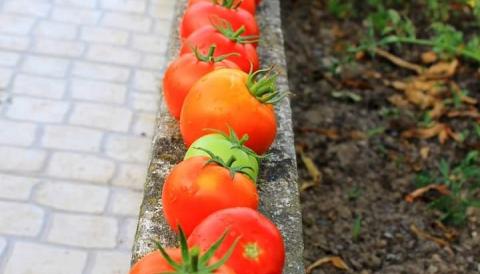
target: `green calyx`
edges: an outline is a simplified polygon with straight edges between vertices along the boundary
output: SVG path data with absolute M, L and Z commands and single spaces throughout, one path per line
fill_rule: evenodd
M 217 17 L 210 21 L 213 27 L 224 36 L 231 41 L 242 44 L 253 44 L 259 42 L 259 37 L 255 35 L 241 35 L 246 31 L 245 26 L 243 26 L 236 30 L 234 30 L 230 22 L 222 18 Z
M 216 45 L 212 44 L 214 45 L 211 45 L 208 51 L 207 55 L 204 55 L 200 52 L 198 47 L 193 47 L 192 50 L 198 61 L 203 62 L 210 63 L 214 63 L 223 61 L 228 58 L 232 56 L 239 56 L 239 54 L 237 53 L 231 53 L 215 57 L 214 54 L 216 49 Z
M 226 8 L 231 9 L 236 9 L 242 4 L 243 0 L 212 0 L 212 2 L 216 5 L 220 5 Z
M 216 130 L 215 131 L 219 134 L 223 136 L 231 143 L 232 143 L 231 149 L 238 149 L 242 151 L 248 155 L 254 157 L 259 163 L 261 159 L 265 158 L 265 155 L 258 155 L 256 152 L 244 145 L 249 139 L 249 138 L 248 134 L 245 134 L 239 139 L 233 128 L 229 127 L 229 133 L 228 135 L 222 131 Z
M 258 70 L 255 72 L 251 71 L 248 76 L 246 85 L 251 94 L 256 97 L 257 100 L 264 104 L 271 104 L 273 105 L 279 102 L 290 94 L 287 92 L 280 92 L 277 88 L 276 82 L 278 75 L 275 71 L 274 73 L 272 67 Z
M 208 165 L 213 163 L 223 167 L 229 170 L 231 176 L 233 179 L 236 173 L 240 173 L 245 175 L 254 182 L 256 180 L 248 173 L 244 170 L 249 170 L 253 171 L 252 167 L 246 166 L 235 166 L 234 168 L 233 163 L 237 160 L 235 156 L 231 156 L 229 160 L 226 162 L 222 159 L 213 153 L 209 150 L 199 147 L 195 147 L 193 148 L 204 152 L 208 154 L 210 158 L 205 165 Z
M 159 274 L 212 274 L 228 260 L 233 252 L 239 240 L 238 237 L 221 259 L 212 264 L 208 264 L 225 239 L 228 232 L 228 230 L 224 232 L 220 238 L 204 253 L 202 254 L 200 248 L 196 247 L 189 248 L 187 242 L 186 236 L 180 226 L 178 227 L 179 233 L 179 237 L 180 249 L 182 258 L 181 262 L 174 261 L 168 254 L 159 242 L 155 242 L 158 249 L 165 259 L 174 270 L 173 272 L 164 272 Z

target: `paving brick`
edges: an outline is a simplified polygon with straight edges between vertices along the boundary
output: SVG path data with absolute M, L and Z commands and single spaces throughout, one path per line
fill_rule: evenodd
M 138 113 L 134 115 L 133 131 L 136 135 L 141 136 L 153 137 L 155 121 L 156 121 L 156 115 L 147 113 Z
M 62 101 L 51 100 L 45 99 L 38 99 L 34 98 L 22 97 L 17 96 L 12 99 L 12 103 L 7 110 L 6 116 L 12 118 L 22 120 L 42 122 L 61 122 L 69 107 L 69 103 Z
M 54 99 L 61 99 L 65 93 L 66 85 L 66 81 L 62 80 L 30 75 L 21 74 L 17 74 L 16 78 L 13 85 L 13 93 L 33 95 L 33 96 L 49 98 Z
M 33 51 L 37 53 L 47 54 L 56 56 L 65 57 L 77 57 L 81 56 L 85 48 L 84 44 L 80 42 L 63 41 L 59 40 L 47 39 L 37 39 L 33 47 Z
M 128 32 L 114 29 L 110 28 L 92 27 L 83 27 L 81 33 L 81 39 L 84 41 L 100 43 L 104 43 L 122 46 L 123 45 L 127 44 L 129 36 Z
M 134 216 L 138 215 L 143 196 L 143 192 L 123 189 L 121 190 L 116 190 L 113 194 L 111 200 L 111 209 L 113 213 L 119 215 Z
M 159 87 L 161 80 L 161 74 L 148 71 L 141 70 L 137 70 L 134 74 L 133 85 L 134 89 L 144 91 L 155 92 L 159 92 Z
M 125 161 L 131 162 L 146 163 L 149 155 L 151 144 L 151 139 L 143 137 L 138 137 L 119 135 L 111 135 L 107 137 L 107 141 L 105 149 L 107 155 L 115 159 Z
M 143 68 L 157 70 L 162 70 L 165 68 L 166 62 L 165 57 L 162 55 L 146 54 L 144 56 L 140 66 Z
M 82 273 L 87 261 L 87 253 L 84 251 L 80 251 L 72 249 L 62 248 L 49 246 L 44 244 L 30 243 L 18 241 L 14 244 L 13 252 L 6 266 L 5 271 L 6 274 L 72 274 L 80 274 Z
M 20 35 L 25 35 L 29 33 L 35 22 L 35 20 L 34 19 L 22 16 L 5 14 L 0 14 L 0 32 L 2 33 Z
M 120 234 L 118 239 L 120 247 L 128 249 L 131 249 L 132 244 L 133 245 L 137 227 L 138 219 L 136 218 L 127 218 L 124 222 L 122 226 L 122 230 Z
M 63 149 L 73 151 L 78 151 L 97 152 L 100 150 L 100 146 L 102 139 L 103 133 L 98 130 L 84 128 L 80 127 L 70 126 L 61 126 L 49 125 L 45 127 L 43 136 L 41 141 L 41 145 L 46 148 Z
M 116 177 L 112 181 L 113 185 L 125 187 L 138 190 L 143 190 L 144 184 L 145 182 L 147 169 L 145 165 L 133 164 L 120 164 L 118 173 Z
M 168 37 L 169 32 L 172 26 L 172 20 L 156 20 L 155 22 L 154 29 L 154 33 L 161 36 Z
M 121 13 L 111 12 L 107 12 L 101 22 L 101 25 L 104 26 L 114 27 L 130 31 L 139 32 L 148 32 L 151 26 L 152 22 L 148 17 L 140 15 Z
M 56 20 L 56 21 L 72 23 L 84 25 L 95 25 L 98 21 L 101 15 L 100 11 L 89 9 L 84 9 L 65 7 L 54 7 L 52 15 L 52 19 Z
M 3 155 L 0 159 L 0 170 L 4 171 L 8 171 L 29 172 L 39 171 L 42 167 L 46 158 L 46 154 L 44 151 L 32 149 L 31 148 L 27 149 L 19 148 L 4 146 L 0 146 L 0 155 Z
M 0 257 L 2 257 L 4 253 L 6 248 L 7 248 L 7 242 L 5 238 L 1 237 L 0 238 Z
M 18 53 L 3 51 L 1 51 L 0 54 L 0 66 L 6 66 L 10 67 L 15 66 L 18 62 L 20 58 L 20 56 Z M 0 42 L 0 49 L 1 47 L 1 40 Z
M 50 21 L 43 21 L 39 22 L 35 28 L 34 33 L 37 36 L 58 39 L 72 40 L 76 38 L 77 32 L 77 26 L 70 24 L 63 23 Z
M 6 202 L 0 201 L 0 220 L 2 220 L 0 223 L 0 234 L 14 235 L 23 236 L 34 236 L 38 235 L 41 230 L 43 222 L 44 214 L 43 210 L 38 207 L 29 204 L 14 202 Z
M 38 186 L 35 193 L 34 200 L 40 204 L 57 209 L 72 211 L 91 213 L 99 213 L 103 212 L 107 202 L 109 191 L 108 187 L 90 185 L 76 184 L 61 182 L 46 182 Z
M 103 9 L 117 11 L 132 13 L 144 13 L 146 10 L 146 1 L 130 0 L 100 0 L 101 6 Z
M 119 82 L 125 82 L 128 80 L 130 73 L 127 68 L 122 68 L 108 65 L 104 65 L 95 63 L 81 62 L 75 62 L 73 69 L 73 75 L 76 76 L 93 79 L 99 80 L 103 80 Z
M 166 38 L 163 38 L 158 36 L 146 35 L 140 35 L 138 34 L 133 36 L 133 42 L 132 47 L 137 50 L 149 53 L 165 53 L 166 51 L 167 45 Z
M 123 65 L 137 65 L 140 61 L 141 55 L 137 52 L 130 50 L 122 48 L 109 46 L 107 45 L 102 45 L 98 44 L 96 45 L 92 45 L 89 49 L 87 53 L 87 59 L 95 61 L 105 62 Z
M 0 49 L 8 50 L 21 51 L 26 50 L 28 47 L 30 42 L 30 38 L 25 36 L 17 36 L 0 34 Z
M 95 253 L 95 262 L 92 269 L 91 274 L 119 274 L 128 273 L 130 266 L 129 262 L 130 260 L 130 256 L 129 252 L 100 251 Z
M 97 0 L 55 0 L 54 2 L 57 4 L 61 5 L 77 7 L 90 8 L 95 8 L 97 3 Z
M 156 18 L 164 20 L 171 20 L 173 15 L 171 11 L 173 7 L 171 1 L 170 3 L 152 4 L 149 10 L 148 14 L 153 17 Z
M 121 132 L 127 132 L 132 118 L 132 112 L 125 108 L 99 104 L 83 103 L 77 103 L 70 118 L 70 123 L 74 125 L 81 125 L 90 127 Z
M 135 110 L 152 112 L 153 114 L 158 109 L 159 99 L 159 95 L 155 93 L 134 93 L 132 96 L 132 105 Z
M 104 82 L 85 80 L 75 79 L 72 84 L 72 94 L 73 98 L 78 99 L 101 102 L 121 104 L 125 103 L 127 90 L 125 85 L 115 84 Z
M 45 2 L 34 0 L 9 0 L 11 1 L 6 1 L 3 7 L 4 12 L 11 13 L 15 13 L 25 15 L 29 15 L 37 17 L 46 17 L 51 9 L 51 4 Z
M 49 233 L 47 237 L 48 242 L 87 248 L 114 248 L 116 244 L 116 239 L 118 231 L 117 222 L 114 218 L 88 215 L 80 215 L 62 214 L 58 213 L 53 215 L 52 225 Z M 75 238 L 71 236 L 75 234 Z
M 29 123 L 11 121 L 0 119 L 0 144 L 5 145 L 10 145 L 27 146 L 31 145 L 34 141 L 37 127 L 35 124 Z
M 61 77 L 65 76 L 69 63 L 69 61 L 65 59 L 49 57 L 33 56 L 27 56 L 23 64 L 22 69 L 23 71 L 41 75 L 57 77 Z
M 13 71 L 9 69 L 1 68 L 0 69 L 0 90 L 5 90 L 8 86 L 9 85 L 13 75 Z
M 115 167 L 114 163 L 109 160 L 95 156 L 68 152 L 57 152 L 53 154 L 48 165 L 47 174 L 53 177 L 58 178 L 83 180 L 89 182 L 106 184 L 112 177 L 114 173 Z
M 10 175 L 6 174 L 0 174 L 0 197 L 2 198 L 16 200 L 26 200 L 31 196 L 32 189 L 35 185 L 39 183 L 40 179 L 36 178 L 27 177 Z

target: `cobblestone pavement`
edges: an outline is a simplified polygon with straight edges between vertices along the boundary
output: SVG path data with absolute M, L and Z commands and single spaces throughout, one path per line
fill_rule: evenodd
M 158 98 L 157 87 L 163 64 L 174 0 L 0 0 L 0 273 L 9 274 L 123 274 L 128 272 L 130 255 L 147 164 Z

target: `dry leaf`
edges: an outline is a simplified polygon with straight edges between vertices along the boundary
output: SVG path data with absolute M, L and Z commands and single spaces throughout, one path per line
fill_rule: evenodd
M 422 230 L 418 228 L 413 224 L 410 227 L 411 230 L 417 237 L 422 239 L 434 241 L 436 244 L 443 248 L 447 248 L 447 249 L 450 253 L 454 253 L 453 252 L 450 248 L 450 245 L 448 241 L 444 239 L 437 237 L 433 236 Z
M 454 75 L 459 64 L 458 60 L 456 59 L 455 59 L 451 62 L 440 62 L 428 68 L 422 75 L 424 77 L 428 79 L 434 79 L 449 78 Z
M 464 103 L 468 104 L 473 105 L 477 104 L 478 101 L 474 98 L 465 95 L 461 92 L 461 88 L 456 83 L 452 82 L 451 85 L 452 91 L 458 96 L 460 96 L 461 101 Z
M 429 113 L 429 114 L 432 119 L 436 119 L 441 117 L 444 113 L 446 110 L 445 111 L 445 106 L 443 102 L 444 101 L 436 101 L 433 108 Z
M 444 224 L 437 220 L 437 221 L 434 222 L 434 225 L 440 229 L 444 233 L 444 237 L 449 241 L 453 241 L 454 240 L 458 237 L 458 233 L 455 229 L 446 227 Z
M 406 99 L 407 97 L 408 101 L 418 106 L 422 109 L 424 109 L 430 106 L 434 105 L 434 104 L 436 100 L 433 96 L 428 95 L 424 93 L 420 90 L 412 87 L 408 87 L 405 91 Z
M 322 258 L 321 258 L 316 261 L 309 266 L 308 266 L 306 270 L 306 274 L 310 274 L 314 269 L 322 265 L 329 263 L 336 267 L 336 268 L 344 270 L 349 270 L 348 266 L 341 257 L 337 256 L 330 256 Z
M 401 58 L 390 53 L 379 48 L 375 48 L 375 54 L 376 54 L 384 58 L 385 58 L 394 64 L 400 67 L 407 69 L 412 70 L 420 74 L 425 70 L 422 66 L 412 63 L 409 62 Z
M 423 160 L 426 160 L 428 157 L 430 152 L 430 148 L 426 147 L 422 147 L 420 150 L 420 155 Z
M 391 84 L 393 88 L 397 89 L 398 90 L 402 90 L 402 91 L 406 89 L 407 88 L 407 84 L 405 82 L 399 81 L 393 81 Z
M 421 59 L 424 64 L 429 64 L 434 63 L 437 59 L 437 55 L 436 53 L 432 51 L 427 51 L 429 52 L 425 52 L 421 55 Z
M 458 111 L 454 110 L 449 112 L 447 115 L 447 116 L 452 118 L 459 117 L 467 117 L 475 119 L 480 119 L 480 114 L 477 109 L 471 108 L 472 109 L 462 111 Z
M 416 129 L 418 128 L 407 130 L 402 133 L 402 137 L 407 138 L 414 138 L 414 137 L 422 139 L 429 139 L 434 137 L 438 135 L 445 129 L 446 125 L 441 123 L 438 123 L 433 126 L 429 128 L 423 129 Z
M 422 197 L 425 193 L 431 190 L 435 190 L 444 195 L 448 195 L 451 193 L 450 192 L 447 186 L 442 184 L 431 184 L 424 187 L 420 188 L 417 189 L 406 196 L 405 199 L 406 202 L 411 203 L 418 198 Z
M 321 182 L 322 178 L 322 174 L 321 172 L 315 164 L 313 160 L 304 153 L 303 149 L 299 146 L 297 146 L 297 150 L 300 155 L 302 160 L 306 167 L 309 174 L 312 178 L 312 182 L 304 183 L 302 184 L 301 189 L 301 190 L 305 190 L 309 188 L 319 184 Z
M 387 99 L 389 102 L 397 107 L 404 108 L 408 107 L 410 105 L 408 101 L 406 100 L 401 96 L 396 94 L 389 97 Z

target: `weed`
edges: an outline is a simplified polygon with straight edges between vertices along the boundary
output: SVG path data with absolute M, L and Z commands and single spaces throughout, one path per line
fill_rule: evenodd
M 357 198 L 361 196 L 362 192 L 361 188 L 357 186 L 354 187 L 348 191 L 347 195 L 348 197 L 348 199 L 353 201 L 357 199 Z
M 327 4 L 327 8 L 328 12 L 338 18 L 342 19 L 352 15 L 354 12 L 353 3 L 348 1 L 336 0 L 328 0 Z
M 352 237 L 353 241 L 357 242 L 358 241 L 361 234 L 362 223 L 362 219 L 360 215 L 357 215 L 357 216 L 354 221 L 352 229 Z
M 433 183 L 446 185 L 450 191 L 450 195 L 444 195 L 428 204 L 430 208 L 438 210 L 442 212 L 440 219 L 443 222 L 455 225 L 461 225 L 465 223 L 467 216 L 467 209 L 470 207 L 480 207 L 480 198 L 475 196 L 476 191 L 480 188 L 480 172 L 479 151 L 471 151 L 459 164 L 452 168 L 446 160 L 440 160 L 438 173 L 427 172 L 423 172 L 417 175 L 416 182 L 417 187 L 423 187 Z

